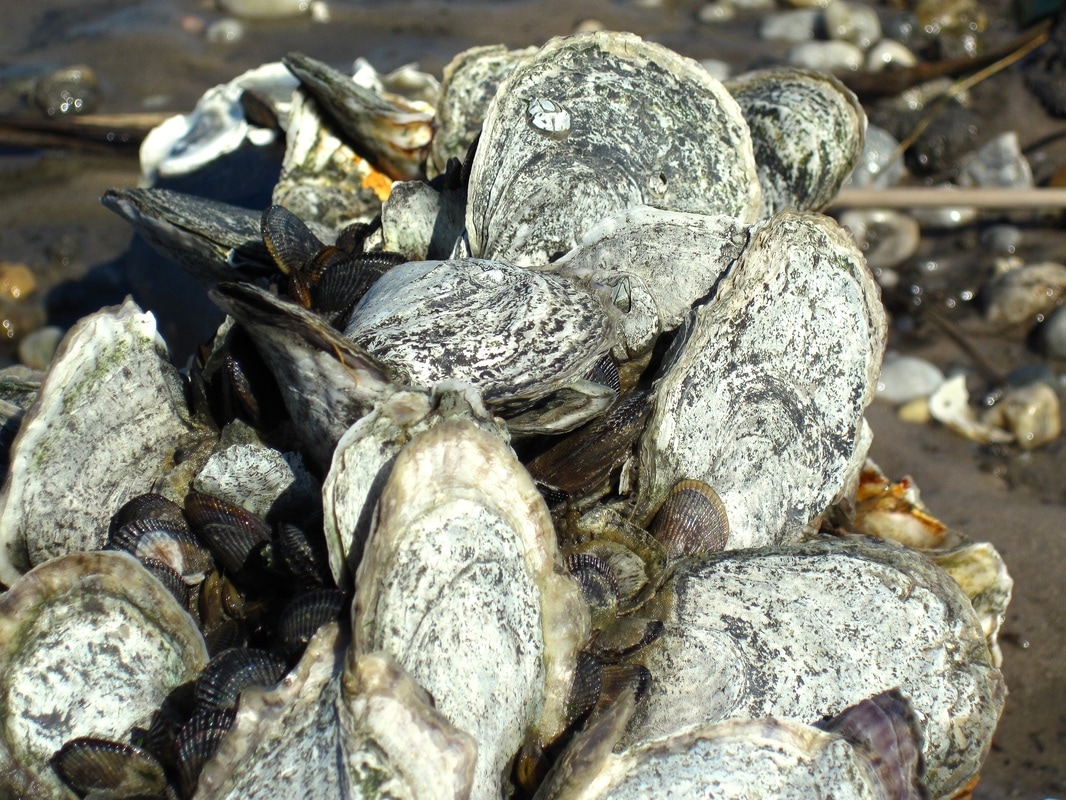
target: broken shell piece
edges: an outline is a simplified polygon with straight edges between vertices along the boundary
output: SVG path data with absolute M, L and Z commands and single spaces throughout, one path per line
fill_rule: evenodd
M 352 624 L 356 652 L 388 651 L 434 697 L 438 709 L 456 726 L 472 734 L 479 744 L 472 798 L 500 798 L 508 766 L 530 729 L 544 745 L 562 730 L 578 647 L 587 639 L 589 616 L 576 581 L 563 573 L 548 509 L 525 470 L 500 438 L 467 420 L 448 420 L 415 437 L 398 455 L 378 504 L 377 520 L 358 570 Z
M 1014 440 L 1014 435 L 995 425 L 978 419 L 976 412 L 969 404 L 969 396 L 964 375 L 957 375 L 946 380 L 929 398 L 929 411 L 932 417 L 945 426 L 969 439 L 983 444 L 996 443 L 1007 443 Z
M 876 284 L 849 236 L 826 216 L 785 212 L 753 228 L 750 243 L 718 287 L 714 299 L 692 310 L 668 353 L 651 415 L 640 442 L 637 520 L 645 524 L 667 493 L 681 479 L 696 478 L 713 487 L 724 503 L 730 526 L 729 548 L 753 547 L 796 540 L 807 525 L 826 508 L 861 467 L 861 414 L 873 395 L 886 335 L 886 323 Z
M 471 738 L 449 724 L 433 706 L 432 700 L 401 668 L 385 655 L 345 656 L 347 638 L 333 622 L 316 633 L 296 668 L 276 688 L 246 690 L 232 728 L 200 775 L 197 799 L 266 800 L 286 791 L 311 800 L 351 800 L 374 797 L 403 797 L 457 800 L 468 796 L 477 748 Z
M 1028 385 L 1009 389 L 1005 396 L 982 415 L 981 422 L 1004 428 L 1013 434 L 1014 440 L 1022 450 L 1030 450 L 1052 442 L 1060 436 L 1062 429 L 1060 405 L 1057 392 L 1045 383 L 1039 381 Z
M 992 655 L 992 664 L 998 668 L 1002 663 L 1002 653 L 998 644 L 998 633 L 1003 622 L 1012 593 L 1013 581 L 1000 554 L 989 542 L 964 544 L 948 551 L 928 554 L 930 558 L 949 574 L 968 596 L 979 619 Z
M 986 301 L 985 318 L 991 323 L 1009 325 L 1033 324 L 1039 315 L 1048 313 L 1061 304 L 1066 296 L 1066 265 L 1050 262 L 1028 264 L 1009 270 L 995 278 L 985 289 Z
M 892 543 L 859 537 L 821 538 L 786 547 L 728 552 L 697 565 L 682 564 L 659 593 L 666 607 L 662 637 L 647 649 L 644 663 L 655 677 L 623 740 L 630 749 L 715 720 L 772 716 L 813 721 L 836 713 L 876 691 L 898 687 L 910 700 L 924 727 L 924 756 L 930 793 L 935 797 L 951 796 L 975 777 L 989 748 L 1006 694 L 1002 675 L 994 666 L 979 619 L 959 585 L 922 554 Z
M 925 550 L 943 549 L 960 543 L 959 536 L 930 514 L 920 499 L 918 487 L 907 477 L 892 483 L 871 460 L 867 462 L 862 471 L 860 481 L 855 494 L 855 508 L 852 526 L 855 531 L 899 543 L 914 549 Z
M 211 435 L 197 433 L 186 405 L 179 374 L 169 362 L 165 345 L 156 330 L 155 318 L 128 299 L 122 306 L 105 309 L 81 320 L 65 337 L 33 405 L 24 416 L 11 452 L 11 470 L 1 499 L 0 520 L 0 580 L 10 586 L 22 572 L 57 555 L 101 548 L 106 540 L 110 515 L 129 498 L 150 491 L 172 464 L 179 448 L 195 454 L 194 440 Z M 188 466 L 197 466 L 196 458 L 190 458 Z
M 517 67 L 501 85 L 489 109 L 473 161 L 466 221 L 473 254 L 521 265 L 543 265 L 572 249 L 591 226 L 608 215 L 641 203 L 683 212 L 731 215 L 750 222 L 757 214 L 761 195 L 749 132 L 735 99 L 697 63 L 629 33 L 602 32 L 555 38 Z
M 194 678 L 208 661 L 206 647 L 197 626 L 169 592 L 129 554 L 116 552 L 74 553 L 52 560 L 24 575 L 0 600 L 0 699 L 6 719 L 0 737 L 0 795 L 66 800 L 72 796 L 50 766 L 51 757 L 65 742 L 78 737 L 91 736 L 124 742 L 133 726 L 146 726 L 152 713 L 175 687 Z

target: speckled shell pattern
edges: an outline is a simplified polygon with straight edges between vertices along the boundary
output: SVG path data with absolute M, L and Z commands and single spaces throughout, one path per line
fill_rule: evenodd
M 870 401 L 884 348 L 886 323 L 876 284 L 856 246 L 831 219 L 817 215 L 785 212 L 754 228 L 750 243 L 709 302 L 695 307 L 680 330 L 664 375 L 658 381 L 652 414 L 641 440 L 638 518 L 646 520 L 674 485 L 685 478 L 700 479 L 714 488 L 725 505 L 730 528 L 729 549 L 793 542 L 842 490 L 855 463 L 863 410 Z
M 977 616 L 959 586 L 923 555 L 895 544 L 850 535 L 841 539 L 818 539 L 787 547 L 750 550 L 679 568 L 662 592 L 673 601 L 664 618 L 665 631 L 646 664 L 656 677 L 623 738 L 626 746 L 635 747 L 714 720 L 776 716 L 811 722 L 836 714 L 874 693 L 896 687 L 909 699 L 923 727 L 927 785 L 933 797 L 951 796 L 976 774 L 987 751 L 1006 695 L 1001 672 L 994 667 Z
M 596 33 L 554 39 L 514 70 L 501 86 L 487 114 L 471 172 L 466 223 L 473 255 L 525 265 L 543 264 L 571 250 L 589 227 L 612 213 L 643 203 L 669 210 L 734 216 L 752 222 L 761 200 L 750 136 L 737 104 L 720 83 L 695 62 L 630 34 Z

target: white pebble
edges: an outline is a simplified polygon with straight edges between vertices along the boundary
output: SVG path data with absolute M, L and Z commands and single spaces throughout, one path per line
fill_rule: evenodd
M 794 46 L 789 52 L 788 61 L 795 66 L 831 72 L 858 71 L 863 62 L 863 51 L 855 45 L 844 41 L 805 41 Z
M 926 360 L 916 357 L 888 353 L 885 358 L 876 388 L 876 397 L 894 404 L 904 404 L 917 398 L 928 397 L 943 384 L 945 377 L 939 368 Z

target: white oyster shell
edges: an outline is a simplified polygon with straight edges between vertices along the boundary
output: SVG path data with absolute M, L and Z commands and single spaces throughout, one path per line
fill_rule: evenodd
M 850 237 L 826 216 L 784 212 L 753 229 L 749 245 L 719 285 L 714 299 L 695 308 L 679 333 L 668 370 L 658 382 L 653 410 L 640 444 L 639 518 L 647 520 L 674 484 L 686 478 L 700 479 L 714 488 L 725 504 L 730 527 L 729 548 L 753 547 L 798 539 L 802 531 L 839 493 L 860 465 L 862 411 L 872 398 L 884 348 L 886 325 L 878 288 Z
M 748 73 L 728 82 L 726 87 L 737 101 L 750 128 L 763 196 L 762 216 L 770 216 L 787 208 L 804 211 L 820 209 L 832 199 L 857 162 L 862 151 L 866 124 L 865 113 L 853 93 L 829 73 L 782 67 Z
M 382 654 L 346 657 L 347 638 L 334 622 L 318 631 L 295 669 L 275 688 L 244 691 L 235 723 L 200 776 L 196 800 L 277 798 L 280 794 L 314 800 L 369 800 L 380 798 L 415 800 L 459 800 L 468 796 L 477 749 L 472 739 L 449 724 L 433 706 L 432 700 L 393 660 Z
M 898 687 L 910 700 L 924 731 L 926 779 L 933 797 L 951 796 L 975 776 L 988 749 L 1006 695 L 1002 675 L 994 666 L 979 620 L 959 585 L 923 555 L 898 545 L 856 536 L 812 541 L 793 546 L 727 553 L 704 564 L 681 567 L 661 591 L 668 601 L 662 636 L 647 656 L 646 665 L 655 677 L 624 738 L 631 748 L 710 722 L 732 718 L 783 717 L 807 721 L 833 715 L 876 692 Z
M 751 222 L 759 210 L 760 191 L 748 128 L 733 97 L 696 62 L 628 33 L 599 32 L 552 39 L 534 56 L 520 64 L 501 85 L 486 117 L 470 175 L 467 226 L 473 255 L 524 265 L 543 264 L 571 250 L 594 223 L 613 213 L 642 203 L 676 211 L 730 215 Z
M 0 728 L 0 796 L 73 799 L 74 793 L 62 784 L 50 764 L 51 756 L 69 739 L 88 735 L 122 742 L 133 726 L 147 726 L 151 714 L 174 688 L 196 677 L 208 661 L 206 647 L 196 624 L 169 592 L 130 555 L 118 552 L 73 553 L 50 561 L 25 574 L 0 600 L 0 705 L 4 724 Z
M 393 656 L 435 699 L 438 709 L 456 726 L 472 734 L 479 744 L 472 798 L 500 798 L 509 763 L 531 727 L 541 731 L 545 743 L 561 730 L 576 652 L 588 632 L 588 613 L 575 582 L 559 572 L 555 537 L 547 507 L 523 468 L 501 438 L 469 421 L 451 419 L 415 437 L 398 456 L 378 504 L 378 519 L 357 574 L 353 626 L 356 653 L 383 650 Z
M 176 451 L 195 437 L 178 373 L 167 359 L 166 346 L 156 330 L 155 318 L 128 299 L 122 306 L 105 309 L 81 320 L 63 339 L 34 403 L 26 413 L 12 448 L 11 467 L 0 501 L 0 580 L 10 586 L 22 572 L 55 556 L 103 547 L 111 515 L 132 496 L 151 491 L 164 472 L 172 467 Z

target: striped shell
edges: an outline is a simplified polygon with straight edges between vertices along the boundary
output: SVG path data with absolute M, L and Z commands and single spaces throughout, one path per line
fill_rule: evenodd
M 467 226 L 473 255 L 525 265 L 544 264 L 571 250 L 592 225 L 612 213 L 643 203 L 675 211 L 732 215 L 751 222 L 758 211 L 761 196 L 748 129 L 737 105 L 728 92 L 697 63 L 631 34 L 603 32 L 552 39 L 533 57 L 519 65 L 501 85 L 486 117 L 470 176 Z

